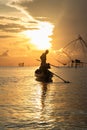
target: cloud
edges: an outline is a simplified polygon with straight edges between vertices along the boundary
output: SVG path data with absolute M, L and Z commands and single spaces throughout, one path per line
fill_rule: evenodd
M 0 15 L 0 30 L 1 32 L 5 32 L 8 33 L 6 32 L 12 33 L 12 34 L 8 35 L 9 36 L 5 35 L 1 35 L 0 38 L 7 38 L 11 36 L 11 38 L 14 32 L 15 33 L 19 33 L 23 31 L 30 30 L 37 30 L 38 29 L 37 24 L 38 26 L 38 22 L 34 20 L 30 20 L 29 18 L 25 17 L 17 17 L 16 15 L 14 16 L 10 16 Z M 3 4 L 4 9 L 6 5 Z M 9 6 L 6 7 L 10 8 Z M 0 11 L 2 10 L 1 8 Z M 14 7 L 10 7 L 12 8 Z
M 78 34 L 80 34 L 84 36 L 87 36 L 87 27 L 86 29 L 87 23 L 87 18 L 86 14 L 87 10 L 87 0 L 49 0 L 11 0 L 11 2 L 5 6 L 3 4 L 0 10 L 3 11 L 4 11 L 5 7 L 6 7 L 5 13 L 8 9 L 10 12 L 15 10 L 17 12 L 24 13 L 24 14 L 27 19 L 27 20 L 22 19 L 18 17 L 15 17 L 16 15 L 12 17 L 6 17 L 8 18 L 2 17 L 0 17 L 1 20 L 11 20 L 12 22 L 10 23 L 6 21 L 8 23 L 1 23 L 0 26 L 1 31 L 9 32 L 14 33 L 18 33 L 22 31 L 35 29 L 39 29 L 38 28 L 37 26 L 39 22 L 43 21 L 49 21 L 49 22 L 54 24 L 55 27 L 54 30 L 53 42 L 53 47 L 56 48 L 57 48 L 58 45 L 60 49 L 66 41 L 66 43 L 73 39 L 73 37 L 76 38 Z M 16 22 L 19 21 L 18 23 Z
M 9 23 L 7 24 L 0 24 L 0 29 L 1 31 L 12 32 L 14 33 L 19 32 L 25 29 L 24 27 L 18 24 L 11 23 L 13 24 Z
M 27 13 L 25 14 L 28 14 L 32 16 L 37 18 L 38 17 L 49 18 L 47 17 L 54 19 L 52 18 L 56 18 L 56 16 L 58 16 L 60 12 L 63 5 L 63 2 L 66 0 L 60 0 L 62 1 L 58 0 L 25 0 L 27 1 L 23 0 L 22 1 L 18 0 L 20 1 L 14 1 L 10 3 L 10 6 L 15 7 L 18 9 L 22 10 L 23 11 Z
M 13 17 L 0 16 L 0 20 L 8 20 L 15 21 L 19 21 L 20 19 L 21 18 Z
M 25 13 L 32 16 L 32 17 L 37 19 L 40 20 L 40 18 L 44 20 L 44 18 L 48 20 L 49 18 L 50 22 L 56 23 L 55 24 L 56 27 L 56 24 L 60 26 L 62 29 L 62 25 L 65 28 L 70 28 L 75 30 L 75 27 L 77 32 L 82 30 L 83 31 L 87 31 L 85 28 L 85 27 L 87 24 L 87 17 L 85 12 L 87 12 L 87 6 L 86 8 L 87 2 L 87 0 L 66 0 L 68 1 L 64 0 L 20 0 L 22 1 L 19 0 L 15 1 L 14 1 L 10 3 L 10 6 L 17 8 L 22 11 L 27 12 Z
M 0 35 L 0 39 L 3 38 L 9 38 L 13 36 L 8 35 Z
M 16 33 L 21 32 L 26 30 L 30 30 L 39 29 L 37 28 L 29 26 L 30 27 L 28 27 L 24 25 L 12 23 L 7 23 L 9 24 L 0 24 L 0 30 L 6 32 Z
M 0 13 L 2 13 L 13 12 L 17 12 L 15 11 L 19 12 L 14 8 L 10 6 L 5 3 L 5 4 L 0 2 Z

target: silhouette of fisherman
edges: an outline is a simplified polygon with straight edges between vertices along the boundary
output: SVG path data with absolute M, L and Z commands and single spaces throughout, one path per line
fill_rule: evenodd
M 46 57 L 49 52 L 49 50 L 47 50 L 43 53 L 42 54 L 40 57 L 41 61 L 40 70 L 46 73 L 49 68 L 50 68 L 50 64 L 48 63 L 46 63 Z
M 46 66 L 46 55 L 50 52 L 47 50 L 43 53 L 42 54 L 40 57 L 41 61 L 41 66 Z
M 41 54 L 43 55 L 40 56 L 41 64 L 39 68 L 39 70 L 38 68 L 35 72 L 36 74 L 40 74 L 40 76 L 42 76 L 37 78 L 40 79 L 40 80 L 48 82 L 48 81 L 52 81 L 51 78 L 53 77 L 53 73 L 50 71 L 48 70 L 51 68 L 49 63 L 46 63 L 46 57 L 49 52 L 48 50 L 45 50 L 45 52 Z

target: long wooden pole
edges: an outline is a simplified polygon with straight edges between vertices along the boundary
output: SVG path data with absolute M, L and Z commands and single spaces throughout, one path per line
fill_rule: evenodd
M 64 81 L 64 83 L 70 83 L 70 81 L 67 81 L 62 78 L 56 74 L 52 72 L 52 74 Z

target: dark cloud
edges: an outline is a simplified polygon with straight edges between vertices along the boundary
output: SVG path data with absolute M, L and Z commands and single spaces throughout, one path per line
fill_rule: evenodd
M 8 7 L 10 6 L 6 4 L 2 4 L 0 1 L 0 13 L 1 13 L 14 12 L 18 11 L 17 12 L 19 11 L 17 10 L 13 7 Z
M 26 16 L 30 16 L 30 15 L 35 19 L 39 20 L 40 21 L 46 21 L 46 20 L 54 24 L 55 28 L 54 29 L 53 35 L 55 35 L 51 38 L 53 38 L 53 44 L 56 49 L 57 44 L 59 43 L 58 47 L 59 46 L 60 46 L 59 48 L 63 46 L 63 43 L 62 45 L 60 44 L 62 41 L 67 43 L 67 41 L 71 40 L 72 37 L 76 38 L 75 37 L 79 34 L 80 34 L 87 37 L 87 13 L 86 15 L 87 9 L 87 0 L 18 0 L 16 1 L 12 2 L 8 5 L 11 7 L 5 6 L 7 5 L 2 5 L 0 6 L 0 10 L 4 12 L 5 11 L 9 12 L 14 11 L 14 7 L 16 10 L 17 11 L 19 11 L 23 13 L 23 12 L 27 14 Z M 20 18 L 16 17 L 10 17 L 6 18 L 4 17 L 0 17 L 1 20 L 5 19 L 12 20 L 12 23 L 8 23 L 8 22 L 4 24 L 0 24 L 0 29 L 1 31 L 10 32 L 16 32 L 14 33 L 20 32 L 26 30 L 38 29 L 37 26 L 38 22 L 37 24 L 36 20 L 34 21 L 27 21 L 29 22 L 23 21 L 25 23 L 19 24 L 14 24 L 13 22 L 17 21 Z M 6 7 L 6 11 L 5 9 Z
M 62 5 L 65 0 L 32 0 L 34 1 L 25 0 L 27 1 L 23 0 L 22 1 L 16 2 L 12 2 L 11 5 L 17 7 L 15 6 L 20 6 L 18 7 L 22 8 L 28 13 L 35 17 L 47 17 L 48 19 L 48 17 L 53 19 L 54 17 L 55 19 L 57 15 L 58 17 L 60 10 L 61 12 Z
M 0 16 L 0 20 L 9 20 L 16 21 L 20 20 L 20 18 L 14 17 L 12 17 Z
M 87 14 L 86 16 L 87 9 L 87 5 L 86 7 L 87 3 L 87 0 L 82 1 L 84 0 L 68 0 L 68 2 L 65 6 L 65 12 L 64 19 L 64 23 L 68 24 L 68 26 L 73 25 L 76 29 L 76 27 L 83 28 L 84 25 L 84 28 L 86 24 L 87 26 Z
M 82 17 L 82 18 L 86 17 L 87 19 L 85 12 L 87 12 L 87 0 L 66 0 L 68 1 L 64 0 L 35 0 L 31 1 L 31 2 L 27 0 L 28 1 L 23 0 L 21 1 L 18 2 L 20 3 L 13 3 L 15 4 L 19 4 L 17 5 L 21 7 L 25 10 L 31 14 L 32 16 L 37 17 L 45 17 L 55 19 L 57 20 L 58 17 L 62 11 L 63 11 L 67 12 L 66 17 L 67 15 L 68 14 L 73 17 L 74 15 L 74 18 Z
M 8 35 L 0 35 L 0 39 L 3 38 L 9 38 L 13 36 Z
M 37 29 L 35 30 L 39 29 L 36 27 L 38 23 L 35 21 L 33 21 L 29 20 L 31 21 L 26 20 L 28 21 L 24 20 L 20 19 L 22 18 L 14 17 L 0 16 L 0 23 L 1 21 L 0 26 L 0 30 L 6 32 L 17 33 L 23 31 L 30 30 L 32 30 Z M 3 37 L 5 38 L 7 36 L 0 36 L 0 38 L 4 38 Z M 21 24 L 16 24 L 19 22 Z
M 15 33 L 23 31 L 30 30 L 38 29 L 39 28 L 34 28 L 30 26 L 29 27 L 25 27 L 24 25 L 12 23 L 7 23 L 9 24 L 0 24 L 0 30 L 3 31 L 8 32 Z
M 57 30 L 59 28 L 61 32 L 61 28 L 63 30 L 68 30 L 67 34 L 75 32 L 77 35 L 78 31 L 80 33 L 87 32 L 87 29 L 85 28 L 87 25 L 87 13 L 86 15 L 87 9 L 87 0 L 31 0 L 33 1 L 28 0 L 24 0 L 20 1 L 21 0 L 14 2 L 11 3 L 12 6 L 21 8 L 21 9 L 25 11 L 29 14 L 33 16 L 33 17 L 38 19 L 38 20 L 46 18 L 50 20 L 51 23 L 52 21 L 55 25 L 55 29 L 58 26 Z
M 11 23 L 13 24 L 9 23 L 7 24 L 0 24 L 0 30 L 2 31 L 9 32 L 13 32 L 14 33 L 19 32 L 25 29 L 25 27 L 18 24 Z

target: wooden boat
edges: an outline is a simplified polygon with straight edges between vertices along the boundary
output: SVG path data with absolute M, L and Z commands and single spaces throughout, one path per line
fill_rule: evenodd
M 36 79 L 37 81 L 46 82 L 52 82 L 53 73 L 47 69 L 44 71 L 43 72 L 40 68 L 36 70 L 35 73 Z

